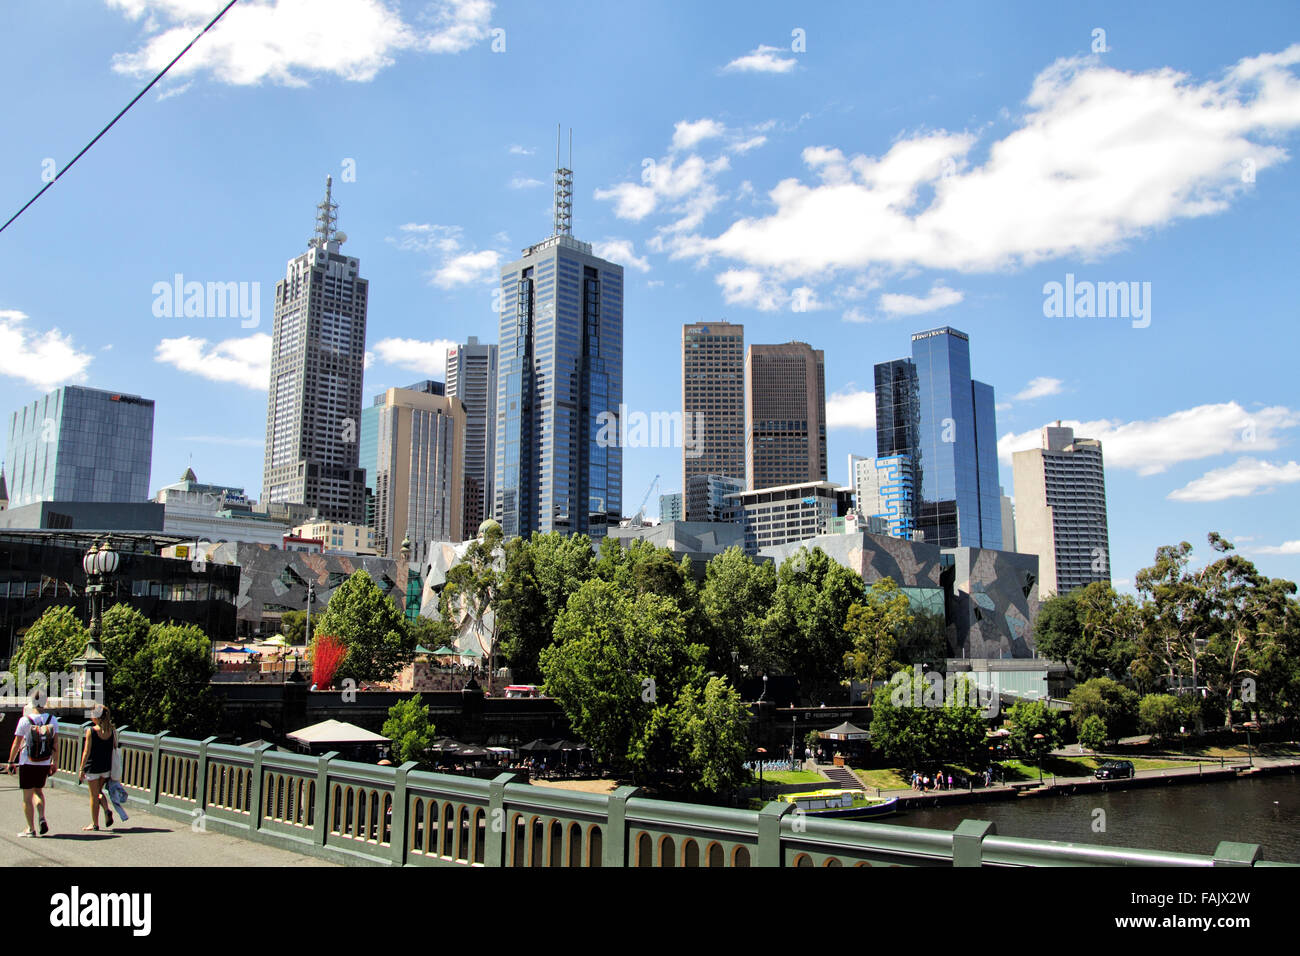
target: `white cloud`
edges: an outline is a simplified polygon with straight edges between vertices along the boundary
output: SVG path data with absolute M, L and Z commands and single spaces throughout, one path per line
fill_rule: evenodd
M 842 321 L 858 324 L 868 323 L 873 320 L 865 311 L 858 307 L 854 307 L 845 311 L 842 316 Z
M 728 147 L 732 153 L 741 154 L 748 152 L 753 149 L 760 147 L 767 142 L 767 137 L 762 135 L 757 135 L 741 141 L 733 143 Z
M 521 189 L 532 188 L 545 185 L 543 181 L 533 178 L 521 176 L 514 176 L 508 185 L 512 189 Z
M 716 276 L 715 280 L 722 288 L 725 303 L 751 307 L 763 311 L 775 311 L 784 307 L 789 302 L 790 296 L 784 289 L 764 278 L 762 274 L 755 270 L 728 270 Z
M 982 163 L 973 155 L 981 137 L 969 132 L 925 131 L 902 136 L 881 155 L 849 155 L 834 146 L 810 146 L 803 154 L 809 181 L 785 178 L 767 193 L 775 210 L 763 217 L 739 219 L 718 236 L 682 236 L 672 254 L 706 263 L 715 255 L 782 280 L 804 278 L 833 283 L 835 271 L 879 266 L 896 272 L 918 267 L 975 273 L 1002 270 L 1058 258 L 1096 258 L 1171 222 L 1218 213 L 1253 186 L 1243 180 L 1243 161 L 1260 173 L 1287 160 L 1288 153 L 1268 138 L 1300 127 L 1300 42 L 1281 53 L 1243 60 L 1221 78 L 1199 82 L 1169 68 L 1136 74 L 1111 68 L 1094 58 L 1062 59 L 1041 72 L 1033 82 L 1019 126 L 989 145 Z
M 207 339 L 188 336 L 161 340 L 156 348 L 155 361 L 173 366 L 183 372 L 216 382 L 231 382 L 248 388 L 264 390 L 268 387 L 271 355 L 271 335 L 264 333 L 258 333 L 247 337 L 230 339 L 217 343 L 210 348 Z
M 945 287 L 942 283 L 935 283 L 926 296 L 921 297 L 892 293 L 888 293 L 880 295 L 880 306 L 883 311 L 891 315 L 914 315 L 927 313 L 960 303 L 964 297 L 962 292 Z
M 439 339 L 431 341 L 401 338 L 387 338 L 376 343 L 375 350 L 381 361 L 400 368 L 418 372 L 432 378 L 441 378 L 445 376 L 446 350 L 456 347 L 458 343 L 448 339 Z
M 1275 450 L 1281 443 L 1279 432 L 1300 424 L 1300 413 L 1281 406 L 1260 408 L 1249 413 L 1235 402 L 1199 406 L 1175 412 L 1161 418 L 1142 421 L 1122 422 L 1107 420 L 1084 422 L 1065 420 L 1062 424 L 1073 428 L 1076 437 L 1100 439 L 1106 467 L 1136 470 L 1142 477 L 1160 473 L 1172 465 L 1226 453 L 1243 453 Z M 998 440 L 999 457 L 1005 463 L 1011 463 L 1012 452 L 1041 447 L 1040 428 L 1018 434 L 1006 434 Z
M 84 380 L 86 370 L 93 358 L 90 354 L 79 351 L 69 336 L 54 328 L 40 334 L 24 327 L 28 316 L 20 311 L 0 309 L 0 374 L 16 378 L 47 391 L 67 382 Z
M 625 239 L 609 239 L 604 241 L 593 243 L 593 252 L 599 257 L 623 265 L 628 265 L 642 272 L 650 271 L 650 264 L 646 258 L 636 256 L 633 241 Z
M 722 136 L 725 132 L 725 126 L 717 121 L 709 118 L 704 118 L 693 122 L 684 120 L 679 121 L 675 124 L 673 136 L 670 147 L 672 151 L 693 149 L 696 145 L 705 140 Z
M 1293 555 L 1300 554 L 1300 540 L 1285 541 L 1281 546 L 1261 546 L 1250 549 L 1251 553 L 1260 554 L 1283 555 Z
M 834 393 L 827 398 L 826 406 L 827 424 L 828 429 L 875 429 L 875 411 L 874 392 L 855 389 L 851 383 L 843 389 Z
M 514 155 L 532 156 L 536 152 L 535 148 L 520 146 L 522 145 L 512 144 L 509 148 L 509 152 Z
M 434 264 L 427 274 L 432 284 L 444 289 L 448 289 L 495 277 L 502 258 L 501 254 L 493 250 L 469 250 L 464 248 L 462 227 L 431 224 L 406 223 L 398 227 L 398 237 L 386 237 L 386 241 L 404 251 L 428 253 L 434 258 Z
M 435 0 L 414 23 L 407 23 L 393 6 L 378 0 L 266 0 L 260 3 L 239 3 L 174 66 L 169 76 L 180 77 L 206 72 L 219 82 L 234 85 L 250 85 L 269 81 L 289 86 L 307 86 L 309 76 L 330 75 L 354 82 L 369 82 L 401 52 L 460 53 L 488 37 L 493 4 L 488 0 Z M 105 0 L 133 20 L 144 20 L 139 48 L 113 57 L 114 71 L 141 78 L 159 72 L 199 31 L 219 8 L 206 0 Z
M 1024 389 L 1012 397 L 1016 401 L 1028 401 L 1043 397 L 1060 394 L 1062 390 L 1062 380 L 1048 377 L 1042 376 L 1033 378 Z M 1083 437 L 1093 437 L 1091 436 L 1079 436 Z
M 1182 488 L 1172 491 L 1167 497 L 1172 500 L 1196 502 L 1218 501 L 1235 497 L 1248 497 L 1255 494 L 1272 492 L 1277 485 L 1300 482 L 1300 463 L 1293 461 L 1283 464 L 1275 464 L 1262 460 L 1243 456 L 1231 465 L 1209 471 L 1201 477 L 1190 482 Z
M 787 51 L 779 47 L 761 45 L 750 53 L 732 60 L 722 69 L 726 72 L 754 72 L 785 73 L 791 71 L 797 63 L 793 56 L 783 56 Z

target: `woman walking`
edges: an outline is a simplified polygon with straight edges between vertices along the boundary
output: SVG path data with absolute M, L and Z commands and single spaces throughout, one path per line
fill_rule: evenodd
M 8 764 L 8 772 L 13 774 L 16 761 L 27 829 L 19 833 L 18 837 L 46 836 L 49 831 L 45 810 L 45 800 L 43 790 L 46 780 L 58 771 L 57 717 L 44 711 L 46 700 L 44 690 L 35 690 L 16 728 Z
M 114 727 L 108 707 L 97 704 L 92 712 L 92 726 L 87 729 L 81 758 L 79 779 L 88 782 L 90 792 L 91 823 L 81 829 L 88 831 L 99 831 L 99 810 L 102 804 L 106 817 L 106 825 L 111 828 L 114 822 L 110 803 L 104 789 L 111 776 L 113 755 L 117 745 Z

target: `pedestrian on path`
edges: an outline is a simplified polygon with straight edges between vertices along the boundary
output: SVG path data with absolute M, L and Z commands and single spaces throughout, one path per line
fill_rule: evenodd
M 47 778 L 57 772 L 57 718 L 44 712 L 45 694 L 43 690 L 36 690 L 16 727 L 6 772 L 12 774 L 17 765 L 27 827 L 18 837 L 31 837 L 48 835 L 49 829 L 45 813 L 45 800 L 43 789 Z
M 79 782 L 84 781 L 88 783 L 90 793 L 91 823 L 81 829 L 89 831 L 99 831 L 99 811 L 102 806 L 106 815 L 106 824 L 110 829 L 114 823 L 111 805 L 104 789 L 111 777 L 114 752 L 117 746 L 116 733 L 109 708 L 101 704 L 96 704 L 92 712 L 92 726 L 86 729 L 80 765 Z

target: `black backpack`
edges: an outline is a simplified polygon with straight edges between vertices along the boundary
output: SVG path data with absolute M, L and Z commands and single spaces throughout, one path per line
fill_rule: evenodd
M 37 724 L 35 717 L 29 718 L 30 724 L 27 746 L 28 760 L 34 762 L 41 762 L 51 759 L 55 749 L 56 737 L 55 728 L 49 715 L 40 715 L 44 717 L 44 723 Z

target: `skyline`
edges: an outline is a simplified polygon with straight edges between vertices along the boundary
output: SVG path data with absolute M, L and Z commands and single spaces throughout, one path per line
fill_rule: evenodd
M 439 7 L 451 20 L 406 18 L 407 36 L 359 0 L 321 14 L 369 22 L 335 58 L 304 55 L 293 36 L 273 58 L 228 46 L 257 7 L 237 7 L 66 176 L 0 237 L 0 399 L 9 414 L 62 383 L 136 392 L 157 402 L 152 484 L 165 485 L 191 462 L 203 480 L 260 488 L 275 265 L 303 248 L 323 176 L 332 173 L 349 255 L 365 260 L 371 294 L 363 402 L 414 377 L 440 378 L 447 345 L 498 341 L 491 294 L 505 265 L 550 222 L 550 143 L 557 119 L 575 128 L 574 230 L 625 270 L 625 399 L 630 410 L 681 411 L 680 327 L 722 319 L 746 325 L 746 345 L 803 341 L 825 352 L 831 477 L 849 453 L 875 454 L 871 366 L 903 354 L 910 333 L 947 325 L 969 333 L 977 376 L 997 389 L 1000 484 L 1013 495 L 1010 455 L 1057 419 L 1103 444 L 1115 580 L 1121 591 L 1159 546 L 1189 540 L 1204 560 L 1206 532 L 1220 530 L 1268 575 L 1300 579 L 1300 526 L 1286 496 L 1300 485 L 1300 407 L 1284 347 L 1299 284 L 1293 264 L 1300 186 L 1291 154 L 1300 120 L 1300 14 L 1272 4 L 1201 30 L 1209 5 L 1131 12 L 1112 5 L 1081 11 L 878 11 L 861 32 L 843 30 L 834 17 L 760 4 L 742 29 L 725 8 L 603 12 L 617 41 L 574 49 L 574 75 L 646 77 L 647 83 L 598 84 L 535 117 L 504 112 L 521 89 L 556 97 L 573 79 L 547 59 L 562 31 L 526 5 L 461 3 Z M 6 53 L 1 76 L 40 95 L 10 105 L 10 148 L 0 160 L 5 218 L 38 188 L 44 159 L 66 160 L 153 75 L 165 37 L 186 4 L 118 0 L 92 6 L 57 4 L 1 11 Z M 156 316 L 154 285 L 185 281 L 260 283 L 260 320 Z M 1126 315 L 1050 318 L 1050 284 L 1065 285 L 1134 283 Z M 625 512 L 658 474 L 680 475 L 680 448 L 624 450 Z M 45 64 L 64 52 L 66 75 Z M 600 9 L 576 3 L 578 20 Z

